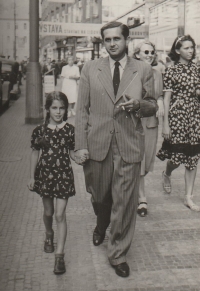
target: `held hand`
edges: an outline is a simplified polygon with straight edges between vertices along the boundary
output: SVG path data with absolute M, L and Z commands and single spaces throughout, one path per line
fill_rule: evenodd
M 129 111 L 127 112 L 132 112 L 136 111 L 140 109 L 140 104 L 139 100 L 136 99 L 136 100 L 125 94 L 124 97 L 125 101 L 126 99 L 127 101 L 120 104 L 119 105 L 118 107 L 123 109 L 124 110 Z
M 162 135 L 164 139 L 169 140 L 171 137 L 171 130 L 169 126 L 170 125 L 165 125 L 164 123 L 163 128 Z
M 80 165 L 83 165 L 84 162 L 89 159 L 89 153 L 87 149 L 82 149 L 75 152 L 75 162 Z
M 32 190 L 33 192 L 34 182 L 35 184 L 35 179 L 34 178 L 30 178 L 29 182 L 28 182 L 27 186 L 31 192 Z
M 159 117 L 164 116 L 164 105 L 163 100 L 157 100 L 158 107 L 158 111 L 156 113 L 156 117 Z

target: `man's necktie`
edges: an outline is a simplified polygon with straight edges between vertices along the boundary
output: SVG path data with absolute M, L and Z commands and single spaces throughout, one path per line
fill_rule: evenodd
M 115 65 L 113 77 L 113 81 L 114 93 L 116 97 L 117 93 L 120 81 L 120 72 L 119 68 L 120 64 L 117 60 L 117 62 L 115 62 Z

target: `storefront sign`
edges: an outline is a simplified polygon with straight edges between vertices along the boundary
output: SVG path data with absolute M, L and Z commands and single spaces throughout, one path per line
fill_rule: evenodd
M 40 22 L 40 35 L 45 36 L 49 35 L 64 36 L 90 36 L 92 37 L 96 36 L 100 37 L 100 29 L 102 26 L 102 24 L 76 23 L 68 23 L 50 22 Z
M 47 0 L 47 2 L 51 2 L 60 3 L 75 3 L 75 0 Z

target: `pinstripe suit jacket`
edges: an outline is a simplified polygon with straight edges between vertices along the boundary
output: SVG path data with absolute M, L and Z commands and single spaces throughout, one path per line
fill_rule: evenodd
M 144 152 L 144 134 L 140 118 L 134 114 L 131 115 L 117 106 L 124 101 L 122 95 L 125 93 L 135 99 L 140 100 L 140 108 L 139 115 L 146 117 L 151 116 L 156 113 L 157 105 L 154 97 L 154 89 L 153 76 L 151 66 L 139 61 L 133 59 L 129 57 L 121 79 L 117 95 L 115 98 L 109 62 L 109 57 L 87 62 L 83 67 L 80 80 L 75 125 L 75 150 L 84 149 L 88 149 L 90 158 L 97 161 L 102 161 L 107 155 L 110 145 L 113 133 L 115 133 L 119 151 L 124 161 L 128 163 L 136 163 L 142 160 Z

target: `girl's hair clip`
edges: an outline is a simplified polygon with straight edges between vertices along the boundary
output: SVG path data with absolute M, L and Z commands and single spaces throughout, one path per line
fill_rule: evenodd
M 177 44 L 180 40 L 181 42 L 181 40 L 184 36 L 184 35 L 180 37 L 179 37 L 176 42 L 175 44 L 175 48 Z

